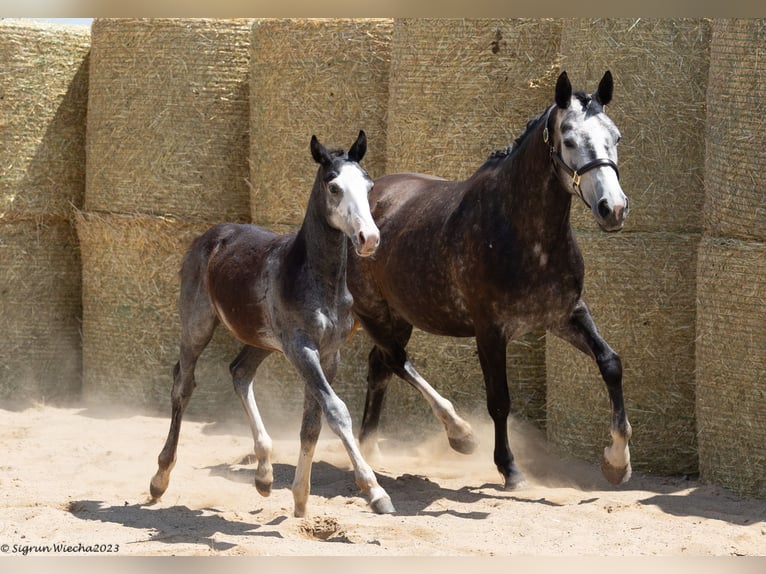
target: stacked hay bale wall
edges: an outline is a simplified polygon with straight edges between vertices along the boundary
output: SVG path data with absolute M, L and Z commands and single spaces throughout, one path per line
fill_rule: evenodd
M 567 69 L 576 85 L 593 92 L 606 69 L 611 69 L 615 79 L 615 95 L 607 111 L 623 134 L 619 150 L 622 187 L 630 200 L 631 214 L 622 233 L 608 236 L 599 231 L 588 210 L 578 201 L 573 202 L 572 221 L 586 264 L 584 295 L 602 335 L 622 357 L 627 411 L 634 430 L 632 448 L 634 468 L 659 474 L 692 473 L 697 469 L 694 411 L 696 254 L 702 226 L 704 139 L 705 97 L 709 56 L 710 23 L 703 20 L 566 20 L 562 40 L 562 68 Z M 547 339 L 548 438 L 566 453 L 596 461 L 609 440 L 610 407 L 605 386 L 593 361 L 554 336 Z
M 454 179 L 466 178 L 481 165 L 491 151 L 506 147 L 524 130 L 528 120 L 543 111 L 553 98 L 561 30 L 559 20 L 439 20 L 403 19 L 394 22 L 387 143 L 387 173 L 416 171 Z M 416 330 L 408 348 L 421 373 L 464 414 L 476 411 L 486 418 L 483 378 L 473 340 L 432 336 Z M 544 421 L 545 382 L 544 365 L 544 337 L 539 333 L 511 343 L 508 348 L 508 377 L 514 413 L 539 422 Z M 391 391 L 381 424 L 391 429 L 402 429 L 402 420 L 439 427 L 422 398 L 405 384 L 397 382 Z
M 66 403 L 79 399 L 81 383 L 81 342 L 79 328 L 81 305 L 79 255 L 70 217 L 71 206 L 81 206 L 84 191 L 85 125 L 90 38 L 86 29 L 3 20 L 0 24 L 0 53 L 3 63 L 0 73 L 0 158 L 0 255 L 0 316 L 3 320 L 3 335 L 0 345 L 0 405 L 23 407 L 31 402 Z
M 253 24 L 251 50 L 251 83 L 254 87 L 251 96 L 251 213 L 253 222 L 280 232 L 296 231 L 301 224 L 317 168 L 308 148 L 313 133 L 327 146 L 348 149 L 362 128 L 367 134 L 368 148 L 362 164 L 372 178 L 384 174 L 386 154 L 386 128 L 392 24 L 391 20 L 351 19 L 317 20 L 285 19 L 257 21 Z M 303 384 L 293 368 L 282 356 L 276 354 L 267 359 L 259 370 L 255 392 L 265 419 L 272 416 L 295 422 L 303 406 Z M 341 365 L 333 386 L 348 406 L 356 422 L 361 418 L 365 396 L 366 360 L 370 345 L 365 333 L 358 333 L 341 351 Z
M 763 133 L 766 114 L 766 72 L 760 59 L 766 47 L 766 21 L 762 20 L 716 20 L 713 24 L 707 114 L 707 150 L 705 164 L 704 236 L 699 251 L 697 319 L 697 392 L 696 411 L 699 442 L 700 473 L 703 479 L 726 486 L 744 494 L 766 498 L 766 334 L 766 197 L 760 175 L 766 165 L 766 155 L 757 135 Z
M 249 20 L 160 19 L 96 19 L 93 24 L 87 142 L 86 214 L 77 222 L 83 258 L 84 395 L 89 402 L 143 407 L 150 411 L 167 413 L 180 332 L 177 307 L 180 262 L 193 236 L 219 221 L 249 221 L 248 157 L 249 147 L 248 116 Z M 193 416 L 213 416 L 216 412 L 238 408 L 226 368 L 240 346 L 221 328 L 197 367 L 199 386 L 188 412 Z

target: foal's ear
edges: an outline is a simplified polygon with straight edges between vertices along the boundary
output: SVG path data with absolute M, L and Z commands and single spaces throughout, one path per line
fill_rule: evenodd
M 316 163 L 323 165 L 327 165 L 333 163 L 330 155 L 326 148 L 320 143 L 315 135 L 312 135 L 310 146 L 312 156 Z
M 603 106 L 607 105 L 611 101 L 613 93 L 613 80 L 611 72 L 607 70 L 602 78 L 594 95 L 594 99 Z
M 564 109 L 568 108 L 570 104 L 572 95 L 572 87 L 567 75 L 566 71 L 562 71 L 557 81 L 555 91 L 555 98 L 556 104 L 559 108 Z
M 364 131 L 360 129 L 357 139 L 351 147 L 348 153 L 349 160 L 359 163 L 362 159 L 366 153 L 367 145 L 366 135 Z

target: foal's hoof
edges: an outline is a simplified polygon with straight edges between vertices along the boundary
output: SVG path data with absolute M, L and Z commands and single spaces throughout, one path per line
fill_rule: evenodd
M 389 496 L 385 495 L 378 498 L 374 500 L 370 501 L 370 506 L 376 514 L 390 514 L 396 512 L 391 500 Z
M 632 471 L 630 463 L 624 466 L 617 467 L 612 465 L 604 456 L 601 461 L 601 470 L 603 475 L 611 485 L 620 485 L 628 482 L 631 477 Z
M 449 443 L 452 449 L 459 453 L 468 455 L 472 453 L 476 450 L 478 443 L 473 432 L 472 431 L 460 437 L 448 437 Z

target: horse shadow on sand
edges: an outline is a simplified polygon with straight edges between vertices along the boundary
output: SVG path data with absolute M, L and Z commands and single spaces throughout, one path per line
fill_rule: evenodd
M 220 510 L 213 508 L 193 509 L 180 505 L 163 508 L 155 508 L 150 504 L 142 503 L 107 506 L 103 502 L 92 500 L 81 500 L 70 502 L 68 510 L 79 519 L 119 524 L 126 527 L 152 531 L 148 539 L 136 543 L 157 542 L 169 544 L 196 544 L 208 546 L 212 551 L 225 551 L 237 545 L 215 539 L 219 535 L 239 536 L 272 537 L 283 538 L 277 530 L 268 528 L 281 522 L 280 517 L 265 524 L 258 524 L 251 522 L 227 519 L 220 515 Z M 259 510 L 250 513 L 257 514 Z

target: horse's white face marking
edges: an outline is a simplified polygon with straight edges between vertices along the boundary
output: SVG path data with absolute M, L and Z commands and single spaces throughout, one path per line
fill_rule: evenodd
M 328 183 L 328 200 L 330 212 L 329 219 L 330 223 L 345 234 L 351 239 L 357 253 L 361 256 L 369 256 L 373 254 L 379 244 L 380 234 L 371 214 L 368 197 L 373 183 L 364 170 L 356 163 L 347 163 L 342 166 L 339 175 Z
M 606 158 L 617 164 L 617 146 L 621 137 L 619 130 L 609 117 L 603 112 L 595 113 L 587 108 L 583 109 L 582 104 L 577 97 L 572 97 L 570 106 L 559 114 L 556 128 L 560 136 L 559 148 L 563 161 L 576 171 L 595 159 Z M 580 188 L 584 199 L 591 208 L 594 217 L 599 224 L 606 229 L 613 230 L 621 228 L 628 210 L 628 201 L 621 187 L 616 171 L 608 166 L 600 166 L 581 175 Z M 574 188 L 569 184 L 570 192 L 575 193 Z

